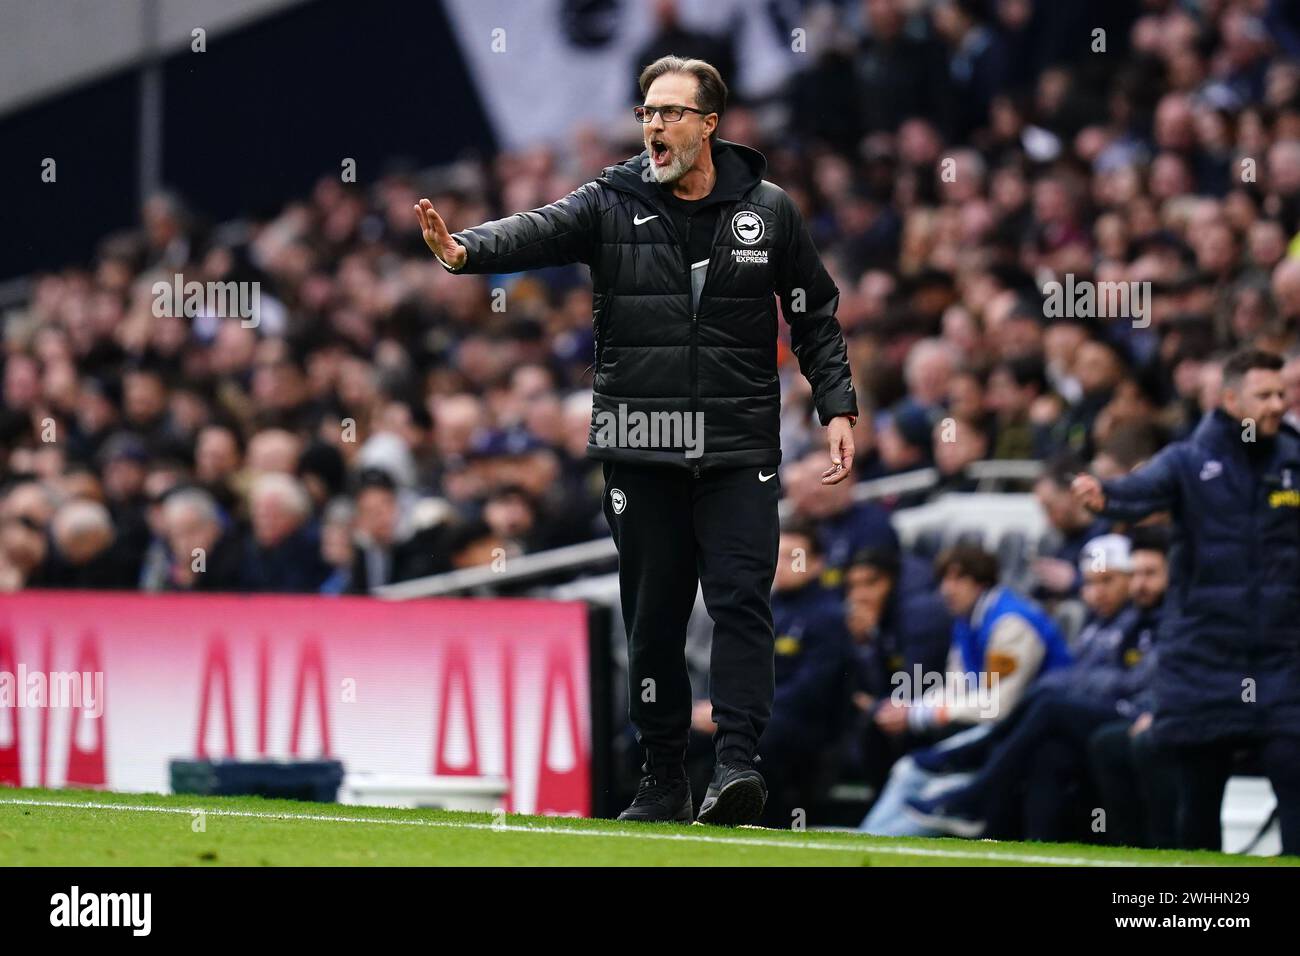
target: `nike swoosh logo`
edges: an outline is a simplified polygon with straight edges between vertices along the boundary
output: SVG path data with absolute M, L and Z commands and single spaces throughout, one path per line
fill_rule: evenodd
M 658 214 L 649 216 L 643 218 L 639 216 L 634 216 L 633 223 L 635 225 L 640 225 L 653 219 L 658 218 Z
M 759 478 L 760 482 L 765 482 L 769 480 L 774 477 L 776 473 L 764 476 L 760 470 L 759 474 Z

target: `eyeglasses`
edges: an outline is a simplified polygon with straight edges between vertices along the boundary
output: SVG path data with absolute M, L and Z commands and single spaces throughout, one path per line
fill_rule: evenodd
M 638 122 L 644 125 L 651 122 L 655 113 L 660 113 L 665 123 L 675 123 L 680 121 L 687 111 L 701 115 L 708 115 L 705 111 L 681 105 L 666 105 L 660 107 L 638 106 L 633 109 L 634 115 Z

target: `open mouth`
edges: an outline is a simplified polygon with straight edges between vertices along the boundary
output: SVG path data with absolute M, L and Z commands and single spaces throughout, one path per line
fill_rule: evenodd
M 666 166 L 670 159 L 671 152 L 666 143 L 658 139 L 653 139 L 650 144 L 650 153 L 653 163 L 659 167 Z

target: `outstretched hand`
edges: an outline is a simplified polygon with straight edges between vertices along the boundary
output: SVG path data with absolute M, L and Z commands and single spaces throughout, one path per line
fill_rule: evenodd
M 1101 512 L 1105 506 L 1105 495 L 1100 482 L 1096 477 L 1088 474 L 1080 474 L 1072 480 L 1071 491 L 1075 500 L 1093 512 Z
M 434 254 L 452 269 L 459 269 L 464 265 L 467 255 L 466 250 L 449 233 L 443 220 L 434 208 L 429 199 L 423 198 L 414 208 L 419 220 L 424 240 Z

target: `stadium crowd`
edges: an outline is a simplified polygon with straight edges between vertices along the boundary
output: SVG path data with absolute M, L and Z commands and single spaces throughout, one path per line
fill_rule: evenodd
M 935 466 L 937 486 L 855 504 L 851 485 L 821 486 L 824 455 L 807 385 L 790 355 L 784 363 L 783 483 L 793 509 L 776 584 L 778 702 L 763 748 L 777 826 L 846 773 L 883 793 L 864 826 L 884 831 L 958 819 L 980 833 L 1089 838 L 1088 819 L 1047 794 L 1130 809 L 1104 836 L 1130 843 L 1169 845 L 1170 776 L 1140 750 L 1150 718 L 1146 683 L 1166 570 L 1159 516 L 1136 527 L 1097 516 L 1069 493 L 1076 472 L 1117 479 L 1193 430 L 1221 401 L 1225 357 L 1246 346 L 1282 356 L 1288 426 L 1300 421 L 1300 17 L 1278 0 L 1143 1 L 1098 39 L 1084 5 L 1021 0 L 809 4 L 810 46 L 780 97 L 728 106 L 720 134 L 764 152 L 772 179 L 797 201 L 841 293 L 838 313 L 860 394 L 872 403 L 855 428 L 859 481 Z M 592 294 L 580 266 L 481 280 L 448 275 L 427 252 L 411 207 L 428 194 L 453 230 L 552 201 L 641 148 L 630 110 L 626 129 L 576 128 L 566 142 L 420 172 L 396 166 L 377 182 L 353 186 L 328 177 L 272 215 L 210 226 L 174 194 L 150 197 L 139 229 L 104 239 L 93 262 L 34 277 L 29 301 L 5 314 L 0 469 L 0 591 L 52 587 L 342 594 L 604 536 L 600 467 L 584 458 L 591 407 Z M 1033 485 L 1053 534 L 1014 580 L 988 551 L 962 544 L 931 558 L 901 548 L 888 512 L 974 486 L 966 468 L 980 459 L 1041 460 L 1045 472 Z M 1017 686 L 1000 720 L 886 705 L 894 673 L 970 666 L 976 643 Z M 153 284 L 259 282 L 256 323 L 212 313 L 160 315 Z M 1044 287 L 1069 275 L 1079 282 L 1136 284 L 1128 312 L 1049 307 Z M 691 34 L 660 4 L 661 33 L 641 60 L 669 51 L 735 62 L 727 38 Z M 1015 604 L 1025 632 L 971 635 L 977 602 Z M 918 782 L 961 771 L 961 813 L 924 795 Z M 1088 612 L 1082 630 L 1059 627 L 1059 607 L 1080 600 Z M 783 573 L 798 548 L 812 574 Z M 972 740 L 946 735 L 958 726 L 983 731 Z

